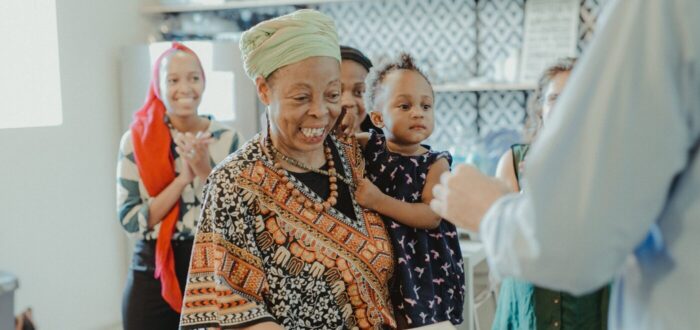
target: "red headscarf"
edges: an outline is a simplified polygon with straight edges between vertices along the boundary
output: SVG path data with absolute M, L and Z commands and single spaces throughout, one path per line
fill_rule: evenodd
M 183 51 L 195 57 L 202 69 L 199 59 L 193 51 L 180 43 L 173 43 L 171 47 L 158 57 L 154 65 L 151 82 L 145 103 L 134 115 L 133 121 L 130 127 L 133 143 L 135 160 L 142 181 L 150 196 L 156 196 L 168 186 L 175 178 L 175 169 L 174 158 L 170 151 L 172 140 L 169 129 L 165 122 L 166 109 L 161 99 L 159 88 L 159 74 L 162 60 L 177 51 Z M 172 208 L 162 220 L 156 244 L 156 258 L 155 277 L 160 278 L 162 297 L 176 312 L 180 313 L 182 302 L 182 292 L 175 271 L 175 263 L 171 240 L 179 214 L 179 201 Z M 204 79 L 204 71 L 202 70 L 202 79 Z

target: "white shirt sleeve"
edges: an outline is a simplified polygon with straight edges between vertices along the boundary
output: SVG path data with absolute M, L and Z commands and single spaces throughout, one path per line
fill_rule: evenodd
M 690 145 L 687 104 L 682 81 L 686 52 L 683 47 L 684 31 L 677 1 L 625 0 L 611 3 L 607 18 L 585 56 L 579 63 L 555 108 L 550 121 L 529 153 L 523 193 L 502 198 L 486 214 L 480 232 L 492 270 L 501 276 L 513 276 L 526 279 L 540 286 L 563 290 L 576 294 L 594 290 L 611 280 L 625 260 L 645 237 L 663 209 L 673 179 L 686 164 Z

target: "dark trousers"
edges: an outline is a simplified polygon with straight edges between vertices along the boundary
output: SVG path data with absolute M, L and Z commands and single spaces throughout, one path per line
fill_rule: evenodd
M 156 330 L 160 329 L 167 330 L 178 329 L 180 314 L 172 309 L 161 296 L 161 284 L 159 279 L 154 278 L 155 262 L 155 241 L 141 241 L 137 242 L 128 275 L 122 301 L 122 322 L 125 330 Z M 184 291 L 187 277 L 193 241 L 189 240 L 186 241 L 172 241 L 175 260 L 175 269 L 181 290 Z

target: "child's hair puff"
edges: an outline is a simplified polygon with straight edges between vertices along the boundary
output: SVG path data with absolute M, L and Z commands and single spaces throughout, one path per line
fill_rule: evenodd
M 373 67 L 370 71 L 365 81 L 367 88 L 366 92 L 364 94 L 365 107 L 370 111 L 374 111 L 376 98 L 381 84 L 387 75 L 392 72 L 398 70 L 409 70 L 417 72 L 422 76 L 430 83 L 429 80 L 423 72 L 417 66 L 413 57 L 409 54 L 405 52 L 401 52 L 397 58 L 383 63 L 381 65 Z

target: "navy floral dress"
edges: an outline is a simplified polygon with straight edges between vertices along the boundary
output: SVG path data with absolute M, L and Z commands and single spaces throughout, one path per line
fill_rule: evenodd
M 388 217 L 383 216 L 394 250 L 396 261 L 395 275 L 390 288 L 396 318 L 400 328 L 411 328 L 446 321 L 456 324 L 461 323 L 464 298 L 464 276 L 462 256 L 455 226 L 447 221 L 441 221 L 439 227 L 430 230 L 413 228 L 402 224 Z M 386 139 L 381 133 L 371 130 L 369 140 L 364 150 L 368 178 L 384 193 L 404 202 L 415 203 L 422 202 L 422 193 L 430 166 L 443 157 L 451 164 L 452 159 L 449 153 L 430 150 L 430 146 L 424 146 L 430 151 L 418 156 L 404 156 L 389 151 L 386 146 Z

